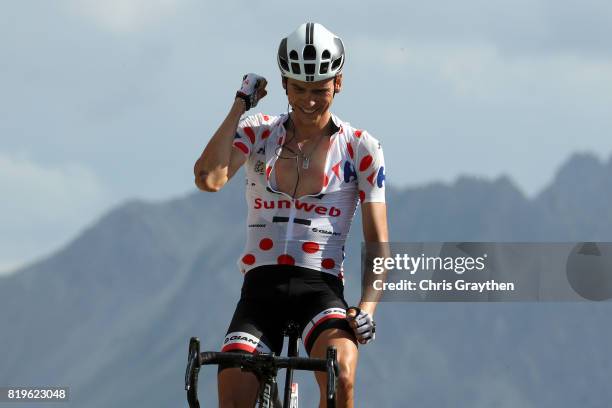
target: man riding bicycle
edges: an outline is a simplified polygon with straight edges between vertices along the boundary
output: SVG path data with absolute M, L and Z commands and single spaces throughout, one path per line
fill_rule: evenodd
M 337 348 L 340 371 L 338 386 L 338 407 L 353 407 L 353 387 L 358 356 L 358 343 L 365 344 L 374 339 L 375 327 L 373 317 L 377 302 L 362 300 L 356 308 L 349 308 L 343 296 L 343 276 L 344 245 L 357 205 L 361 202 L 364 240 L 368 242 L 388 242 L 384 185 L 385 173 L 383 154 L 380 143 L 365 130 L 356 128 L 331 113 L 330 108 L 334 97 L 341 89 L 345 52 L 342 40 L 318 23 L 305 23 L 280 42 L 277 59 L 291 111 L 277 116 L 258 114 L 241 119 L 242 115 L 266 95 L 266 80 L 254 74 L 246 75 L 227 116 L 209 142 L 195 165 L 196 184 L 200 190 L 215 192 L 222 188 L 243 164 L 246 172 L 247 240 L 244 252 L 238 261 L 239 268 L 245 275 L 241 296 L 226 335 L 222 351 L 255 353 L 262 352 L 280 354 L 283 344 L 283 329 L 289 320 L 298 324 L 307 353 L 312 357 L 324 359 L 328 345 Z M 257 378 L 234 367 L 220 367 L 218 376 L 220 407 L 252 406 L 258 390 Z M 315 375 L 321 391 L 321 405 L 325 404 L 326 377 L 322 372 Z

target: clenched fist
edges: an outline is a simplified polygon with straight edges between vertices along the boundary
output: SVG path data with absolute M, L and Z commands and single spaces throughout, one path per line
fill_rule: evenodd
M 247 111 L 257 105 L 258 101 L 267 95 L 266 87 L 267 83 L 266 79 L 253 73 L 249 73 L 244 75 L 241 87 L 236 93 L 236 97 L 244 100 L 246 109 Z

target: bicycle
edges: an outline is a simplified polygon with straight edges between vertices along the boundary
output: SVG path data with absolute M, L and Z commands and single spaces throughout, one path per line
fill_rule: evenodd
M 321 371 L 327 373 L 327 408 L 335 408 L 337 378 L 339 374 L 339 368 L 337 360 L 337 350 L 333 347 L 328 347 L 325 359 L 306 358 L 298 357 L 299 327 L 294 323 L 290 322 L 285 329 L 284 335 L 289 338 L 287 357 L 276 356 L 272 354 L 249 354 L 225 352 L 200 352 L 200 343 L 199 338 L 193 336 L 190 340 L 188 354 L 188 361 L 185 376 L 185 386 L 189 408 L 200 408 L 197 392 L 198 377 L 200 366 L 205 365 L 226 364 L 239 366 L 243 371 L 249 371 L 255 374 L 259 381 L 259 389 L 255 406 L 261 408 L 298 408 L 297 389 L 293 382 L 293 370 Z M 286 368 L 286 372 L 283 404 L 279 402 L 277 379 L 278 369 Z

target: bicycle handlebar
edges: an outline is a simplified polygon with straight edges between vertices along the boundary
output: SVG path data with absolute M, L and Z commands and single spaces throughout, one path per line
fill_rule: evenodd
M 240 365 L 243 369 L 275 376 L 277 371 L 282 368 L 301 370 L 327 372 L 328 377 L 327 386 L 327 396 L 328 408 L 335 408 L 335 400 L 336 382 L 339 371 L 336 348 L 328 347 L 326 359 L 275 356 L 271 354 L 249 354 L 218 352 L 200 352 L 200 343 L 198 337 L 192 337 L 189 344 L 188 361 L 185 377 L 185 387 L 190 408 L 200 408 L 197 392 L 198 376 L 201 365 L 224 364 Z
M 290 368 L 298 370 L 317 371 L 327 372 L 327 360 L 323 359 L 318 359 L 298 357 L 283 357 L 266 354 L 245 354 L 221 352 L 200 352 L 199 365 L 222 364 L 237 364 L 249 367 L 253 365 L 258 366 L 264 364 L 279 369 L 286 368 Z

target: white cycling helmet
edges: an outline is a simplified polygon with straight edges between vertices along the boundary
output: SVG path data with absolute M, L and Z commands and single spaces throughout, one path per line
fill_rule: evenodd
M 305 82 L 312 82 L 332 78 L 339 74 L 343 68 L 345 57 L 344 46 L 342 40 L 319 23 L 304 23 L 288 36 L 282 39 L 278 51 L 277 58 L 279 67 L 283 76 Z

